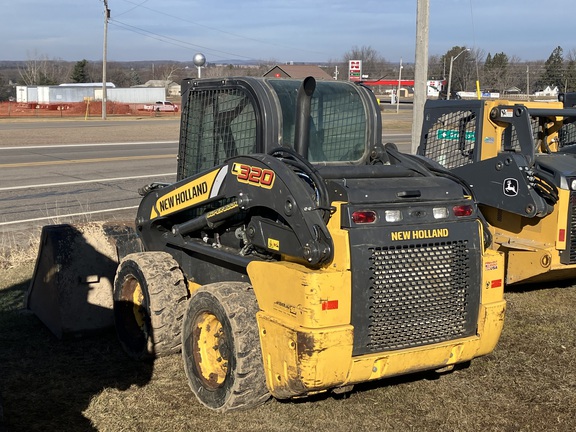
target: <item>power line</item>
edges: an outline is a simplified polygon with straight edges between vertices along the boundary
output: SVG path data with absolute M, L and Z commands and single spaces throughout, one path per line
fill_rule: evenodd
M 188 49 L 201 49 L 213 53 L 218 53 L 225 54 L 228 56 L 240 57 L 246 59 L 250 59 L 252 58 L 238 54 L 214 49 L 204 46 L 195 44 L 153 32 L 119 21 L 111 18 L 110 23 L 126 30 L 166 43 L 176 46 Z M 218 55 L 214 55 L 215 57 L 219 57 Z
M 134 7 L 131 8 L 125 11 L 118 14 L 117 16 L 121 16 L 126 14 L 142 6 L 144 6 L 142 5 L 150 0 L 145 0 L 141 2 L 143 3 L 137 4 L 135 4 Z
M 139 3 L 129 0 L 122 0 L 125 2 L 136 6 L 129 10 L 132 10 L 138 7 L 145 9 L 158 14 L 163 15 L 172 19 L 181 21 L 199 27 L 218 32 L 226 35 L 235 37 L 235 38 L 247 40 L 263 44 L 282 48 L 286 48 L 302 52 L 325 55 L 327 53 L 312 50 L 302 49 L 302 48 L 279 44 L 261 39 L 253 38 L 227 31 L 214 27 L 208 26 L 204 24 L 186 19 L 180 16 L 174 15 L 142 5 L 146 2 Z M 248 56 L 243 58 L 249 58 Z

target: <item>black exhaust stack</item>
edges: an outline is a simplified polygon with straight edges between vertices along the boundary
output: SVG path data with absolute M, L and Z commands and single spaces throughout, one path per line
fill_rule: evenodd
M 295 140 L 294 145 L 296 152 L 308 160 L 309 137 L 310 129 L 311 97 L 315 90 L 316 86 L 316 79 L 310 76 L 304 79 L 298 91 L 297 98 L 295 133 Z

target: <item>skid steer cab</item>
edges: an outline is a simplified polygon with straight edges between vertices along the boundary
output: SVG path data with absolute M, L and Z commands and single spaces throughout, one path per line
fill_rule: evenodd
M 135 227 L 145 251 L 126 256 L 120 263 L 114 283 L 114 317 L 121 344 L 134 359 L 181 353 L 191 390 L 203 405 L 218 411 L 251 408 L 273 396 L 282 400 L 329 391 L 349 392 L 355 384 L 423 370 L 447 370 L 493 350 L 501 333 L 505 308 L 503 296 L 503 261 L 500 254 L 487 249 L 488 238 L 468 190 L 450 177 L 436 175 L 418 160 L 399 153 L 394 145 L 381 145 L 381 118 L 376 99 L 368 89 L 348 82 L 243 78 L 184 80 L 177 183 L 145 185 Z
M 431 101 L 426 102 L 422 136 L 418 154 L 430 159 L 460 177 L 470 186 L 482 212 L 489 224 L 493 240 L 492 248 L 505 254 L 506 262 L 506 283 L 510 284 L 576 278 L 576 126 L 575 94 L 560 94 L 560 101 L 540 102 L 523 102 L 503 100 Z

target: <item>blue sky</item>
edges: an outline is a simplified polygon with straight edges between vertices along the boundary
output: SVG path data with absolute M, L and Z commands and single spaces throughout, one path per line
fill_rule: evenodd
M 352 47 L 370 46 L 388 61 L 414 62 L 416 27 L 416 0 L 274 0 L 199 1 L 191 0 L 108 0 L 111 16 L 108 31 L 108 61 L 169 60 L 189 62 L 198 51 L 204 53 L 210 63 L 233 59 L 259 59 L 280 62 L 319 62 L 340 60 Z M 504 52 L 521 60 L 546 60 L 556 46 L 562 46 L 565 58 L 576 46 L 572 22 L 576 16 L 576 0 L 557 0 L 549 3 L 538 0 L 430 0 L 429 55 L 442 55 L 454 45 L 480 49 L 486 53 Z M 0 0 L 2 15 L 0 60 L 25 60 L 39 58 L 98 61 L 102 59 L 104 27 L 104 0 Z

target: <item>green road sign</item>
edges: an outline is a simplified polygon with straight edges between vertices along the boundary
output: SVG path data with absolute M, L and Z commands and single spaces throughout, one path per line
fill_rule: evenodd
M 460 139 L 460 135 L 459 131 L 455 130 L 449 130 L 439 129 L 437 132 L 437 139 L 454 140 L 458 140 Z M 466 131 L 465 133 L 465 137 L 464 137 L 466 141 L 475 141 L 475 135 L 474 131 Z

